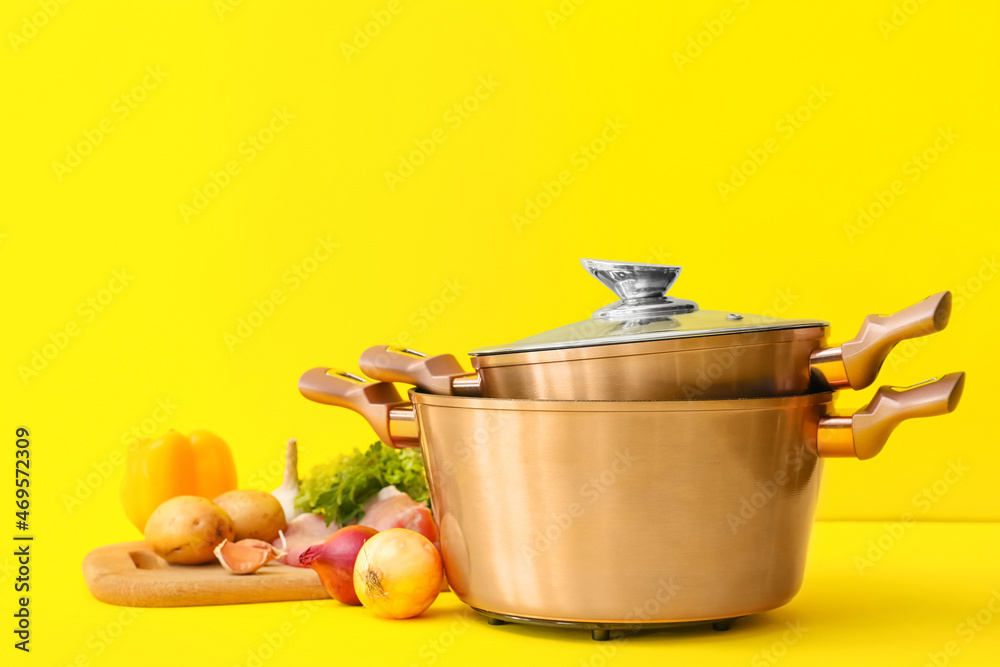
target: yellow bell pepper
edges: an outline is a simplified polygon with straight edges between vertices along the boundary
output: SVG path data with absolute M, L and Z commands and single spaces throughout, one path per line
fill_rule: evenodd
M 143 533 L 149 516 L 164 501 L 180 495 L 193 495 L 213 499 L 223 493 L 237 488 L 236 469 L 230 449 L 222 439 L 206 430 L 194 430 L 189 436 L 171 430 L 154 440 L 148 439 L 141 440 L 129 449 L 120 496 L 127 517 Z

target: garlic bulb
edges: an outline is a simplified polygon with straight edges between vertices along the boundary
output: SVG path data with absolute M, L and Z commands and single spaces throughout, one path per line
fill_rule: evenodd
M 299 481 L 297 469 L 297 461 L 298 457 L 297 442 L 295 438 L 290 438 L 287 443 L 286 450 L 286 457 L 283 480 L 282 484 L 271 493 L 280 503 L 284 511 L 286 522 L 290 522 L 295 517 L 302 513 L 295 508 L 295 500 L 299 492 Z

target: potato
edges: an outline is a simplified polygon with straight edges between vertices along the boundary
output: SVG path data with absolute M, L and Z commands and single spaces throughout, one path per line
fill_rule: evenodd
M 272 543 L 279 538 L 279 532 L 288 529 L 283 508 L 277 498 L 267 492 L 258 490 L 233 490 L 216 497 L 213 501 L 227 512 L 232 519 L 235 533 L 235 541 L 246 539 L 256 539 Z
M 164 502 L 156 508 L 146 524 L 145 537 L 152 550 L 172 564 L 197 564 L 215 561 L 214 548 L 226 540 L 234 540 L 233 521 L 225 510 L 205 498 L 194 496 L 177 496 Z

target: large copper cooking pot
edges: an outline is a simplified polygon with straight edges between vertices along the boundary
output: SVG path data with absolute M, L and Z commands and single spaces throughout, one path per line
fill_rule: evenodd
M 313 401 L 350 408 L 365 416 L 384 443 L 422 448 L 448 581 L 461 601 L 494 617 L 605 628 L 729 618 L 765 611 L 787 603 L 800 589 L 823 457 L 870 458 L 879 452 L 893 428 L 905 419 L 943 414 L 956 408 L 965 380 L 962 372 L 906 389 L 881 388 L 867 407 L 850 416 L 831 415 L 831 392 L 763 399 L 658 402 L 590 402 L 513 400 L 442 396 L 411 390 L 412 403 L 402 400 L 392 384 L 368 382 L 356 376 L 318 367 L 305 373 L 298 384 L 302 394 Z
M 622 301 L 598 310 L 591 318 L 509 344 L 480 348 L 471 352 L 474 372 L 470 374 L 452 355 L 427 356 L 419 352 L 382 345 L 368 349 L 360 359 L 364 374 L 381 381 L 409 383 L 435 394 L 500 398 L 558 400 L 672 400 L 788 396 L 848 387 L 858 389 L 870 386 L 891 349 L 900 341 L 939 331 L 947 325 L 951 309 L 951 292 L 941 292 L 890 316 L 869 315 L 855 338 L 836 347 L 827 347 L 828 322 L 817 320 L 793 320 L 743 313 L 700 310 L 695 303 L 664 295 L 680 273 L 681 267 L 582 260 L 589 272 L 614 291 Z

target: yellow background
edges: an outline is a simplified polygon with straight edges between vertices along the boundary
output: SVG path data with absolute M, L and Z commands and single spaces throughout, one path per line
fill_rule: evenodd
M 118 507 L 119 463 L 130 430 L 210 428 L 232 444 L 243 484 L 269 490 L 278 484 L 284 440 L 298 436 L 304 467 L 373 439 L 357 415 L 306 403 L 294 388 L 299 373 L 317 364 L 351 368 L 368 345 L 398 341 L 428 352 L 456 352 L 519 338 L 588 316 L 612 296 L 577 265 L 580 256 L 676 264 L 686 269 L 672 292 L 708 308 L 828 319 L 834 343 L 852 337 L 865 314 L 891 312 L 945 288 L 957 291 L 952 323 L 942 335 L 898 347 L 879 380 L 901 386 L 959 369 L 969 373 L 966 397 L 955 415 L 901 425 L 886 450 L 874 461 L 828 463 L 819 519 L 895 521 L 908 511 L 922 521 L 1000 521 L 995 482 L 1000 455 L 992 422 L 997 371 L 996 182 L 1000 7 L 990 2 L 698 2 L 526 2 L 486 4 L 449 1 L 154 3 L 11 0 L 0 10 L 3 149 L 0 253 L 5 321 L 2 398 L 9 445 L 19 424 L 33 433 L 37 664 L 67 664 L 82 652 L 96 664 L 114 664 L 140 649 L 147 664 L 177 664 L 173 650 L 197 664 L 245 664 L 244 651 L 279 622 L 289 606 L 143 613 L 115 646 L 98 654 L 87 640 L 120 612 L 90 600 L 78 575 L 81 557 L 94 546 L 137 537 Z M 639 639 L 619 649 L 639 655 L 720 650 L 742 663 L 780 637 L 788 614 L 837 629 L 810 645 L 836 651 L 849 632 L 874 639 L 900 606 L 941 613 L 886 639 L 918 665 L 966 613 L 984 605 L 997 578 L 923 581 L 925 598 L 904 593 L 922 568 L 972 568 L 969 561 L 996 552 L 997 524 L 939 528 L 898 551 L 871 627 L 839 626 L 830 608 L 850 615 L 852 594 L 877 591 L 848 564 L 882 524 L 819 527 L 812 568 L 824 567 L 792 605 L 716 642 Z M 414 647 L 448 629 L 449 612 L 402 628 L 323 608 L 335 628 L 289 643 L 280 664 L 322 655 L 335 659 L 355 635 L 388 664 L 424 663 Z M 589 639 L 541 630 L 497 633 L 478 622 L 439 662 L 559 654 L 570 664 L 593 657 Z M 527 226 L 513 218 L 564 172 L 572 179 Z M 237 345 L 228 336 L 277 290 L 282 301 Z M 724 198 L 718 185 L 767 145 L 767 160 Z M 183 214 L 196 198 L 229 164 L 235 173 L 197 215 Z M 858 236 L 857 217 L 899 180 L 893 202 Z M 385 178 L 428 139 L 435 147 L 399 184 Z M 276 109 L 289 119 L 251 159 L 247 139 L 269 127 Z M 59 164 L 103 127 L 112 129 L 67 173 Z M 954 137 L 926 169 L 915 172 L 913 158 L 932 148 L 940 132 Z M 580 157 L 610 121 L 622 129 L 598 156 Z M 995 627 L 963 653 L 963 665 L 997 647 Z M 874 389 L 838 397 L 844 411 L 863 405 Z M 132 278 L 120 293 L 103 292 L 121 269 Z M 11 603 L 9 560 L 1 562 L 5 610 Z M 943 481 L 951 464 L 968 468 L 955 483 Z M 446 595 L 438 605 L 458 613 L 460 603 Z M 327 258 L 318 239 L 338 246 Z M 806 658 L 790 650 L 784 665 Z M 927 488 L 935 502 L 916 499 Z

